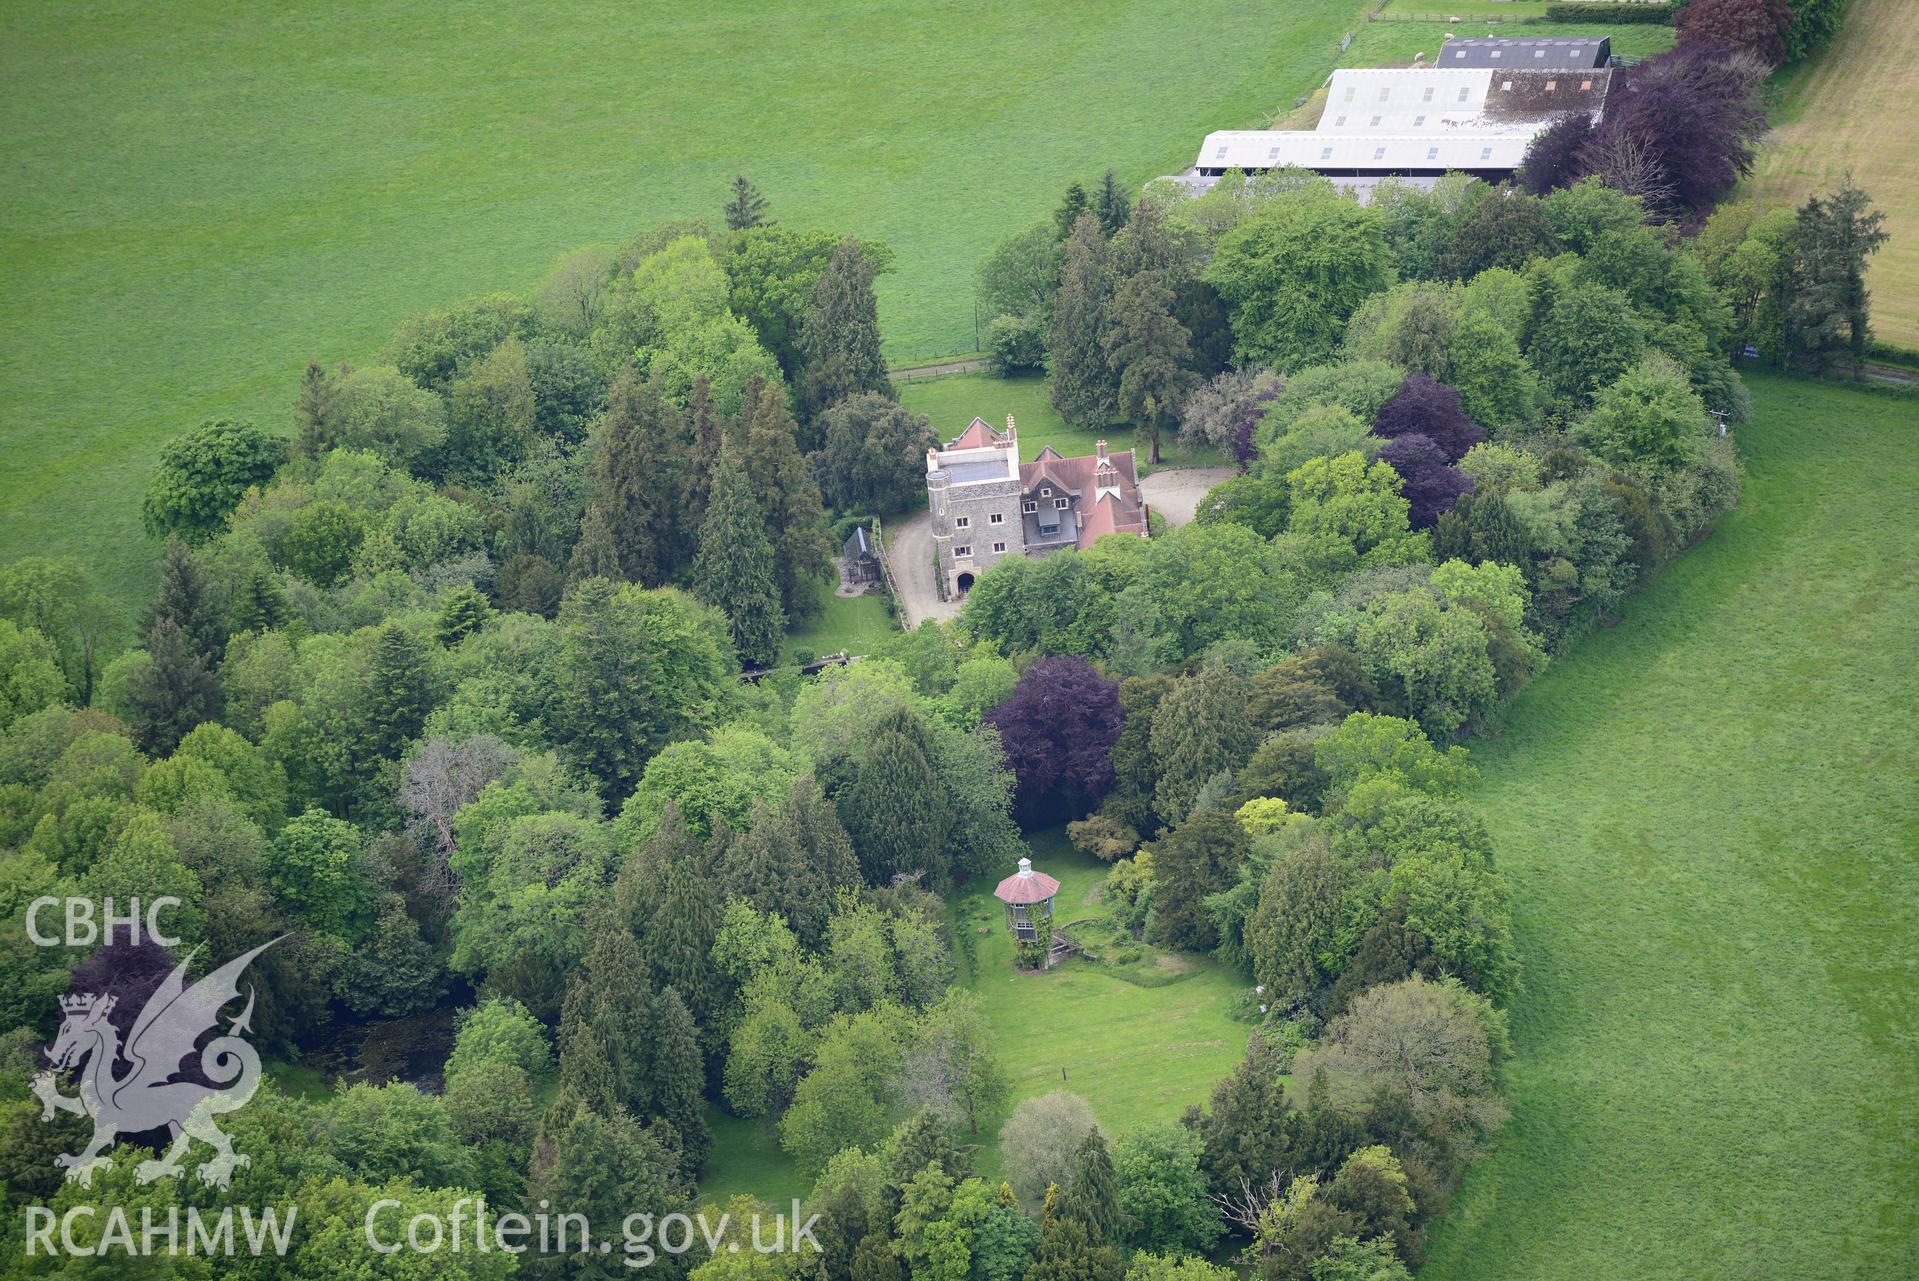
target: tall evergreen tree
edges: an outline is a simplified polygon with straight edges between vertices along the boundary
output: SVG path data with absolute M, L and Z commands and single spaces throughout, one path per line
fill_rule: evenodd
M 183 737 L 199 724 L 218 719 L 222 709 L 222 689 L 205 656 L 193 649 L 185 632 L 170 618 L 162 618 L 152 626 L 147 645 L 149 661 L 135 676 L 128 694 L 136 744 L 155 759 L 170 755 Z
M 1118 379 L 1102 347 L 1115 288 L 1110 249 L 1092 213 L 1082 213 L 1066 242 L 1047 346 L 1053 403 L 1070 424 L 1085 427 L 1105 426 L 1118 416 Z
M 739 426 L 744 465 L 771 541 L 782 610 L 789 623 L 801 622 L 819 613 L 818 585 L 831 579 L 833 545 L 824 528 L 824 511 L 819 488 L 797 444 L 797 429 L 779 385 L 755 380 Z
M 696 535 L 710 502 L 713 476 L 721 446 L 725 424 L 712 398 L 710 382 L 703 376 L 695 379 L 688 398 L 687 428 L 690 439 L 686 493 L 685 526 Z
M 1066 1181 L 1056 1210 L 1062 1216 L 1076 1219 L 1085 1225 L 1092 1242 L 1118 1244 L 1124 1236 L 1126 1217 L 1119 1208 L 1117 1174 L 1103 1134 L 1096 1126 L 1087 1132 L 1069 1162 Z
M 843 238 L 815 286 L 812 303 L 803 317 L 797 343 L 803 370 L 799 385 L 800 412 L 808 421 L 835 402 L 860 392 L 874 391 L 891 398 L 894 394 L 881 353 L 874 280 L 875 268 L 853 237 Z
M 1844 359 L 1856 378 L 1860 375 L 1870 336 L 1870 297 L 1864 278 L 1867 259 L 1889 238 L 1883 227 L 1884 218 L 1848 173 L 1840 189 L 1828 197 L 1813 196 L 1800 208 L 1792 237 L 1788 281 L 1788 365 L 1819 374 Z
M 748 831 L 731 841 L 721 868 L 727 896 L 743 899 L 762 912 L 780 912 L 796 936 L 809 949 L 823 946 L 838 890 L 860 884 L 860 868 L 849 837 L 833 807 L 810 775 L 797 779 L 779 811 L 762 815 Z
M 698 865 L 698 860 L 676 857 L 657 865 L 656 899 L 645 932 L 645 954 L 650 974 L 657 988 L 674 988 L 697 1023 L 711 1035 L 717 1035 L 722 993 L 719 973 L 711 957 L 712 943 L 720 928 L 721 904 L 717 891 Z
M 1126 226 L 1132 214 L 1131 201 L 1122 185 L 1117 180 L 1114 170 L 1108 168 L 1103 175 L 1098 192 L 1094 198 L 1093 211 L 1103 232 L 1110 237 Z
M 603 1116 L 611 1116 L 621 1111 L 619 1083 L 609 1055 L 600 1040 L 592 1018 L 592 996 L 586 976 L 577 973 L 567 989 L 562 1005 L 558 1034 L 558 1061 L 560 1094 Z
M 654 1107 L 679 1135 L 687 1175 L 695 1175 L 703 1164 L 711 1146 L 711 1136 L 704 1119 L 704 1093 L 705 1075 L 696 1024 L 677 990 L 667 986 L 654 1000 L 650 1030 L 652 1045 Z
M 693 568 L 695 593 L 727 614 L 733 641 L 744 663 L 755 667 L 772 663 L 778 655 L 784 621 L 774 555 L 765 520 L 735 444 L 729 441 L 722 449 L 715 476 L 713 500 L 700 530 L 699 549 Z
M 1081 216 L 1089 212 L 1091 206 L 1083 185 L 1076 180 L 1069 183 L 1063 195 L 1062 202 L 1056 209 L 1053 216 L 1057 239 L 1063 242 L 1072 235 Z
M 379 631 L 368 673 L 362 736 L 363 751 L 372 759 L 397 759 L 409 742 L 418 737 L 432 706 L 432 676 L 423 647 L 414 636 L 396 623 L 389 623 Z
M 442 646 L 451 648 L 482 627 L 491 613 L 485 598 L 479 591 L 469 585 L 455 590 L 446 597 L 434 626 L 434 637 Z
M 563 1090 L 541 1121 L 529 1174 L 527 1200 L 532 1205 L 542 1204 L 582 1216 L 588 1224 L 619 1224 L 640 1213 L 657 1223 L 668 1215 L 691 1209 L 690 1192 L 678 1169 L 678 1156 L 624 1112 L 601 1114 Z M 534 1260 L 533 1274 L 591 1281 L 607 1281 L 632 1275 L 623 1252 L 583 1252 L 540 1256 Z M 671 1278 L 680 1275 L 675 1258 L 662 1254 L 656 1264 Z
M 1150 437 L 1152 463 L 1159 463 L 1162 432 L 1176 427 L 1186 398 L 1200 380 L 1188 365 L 1191 359 L 1190 335 L 1173 314 L 1174 294 L 1158 271 L 1145 271 L 1129 279 L 1118 291 L 1111 308 L 1109 329 L 1102 339 L 1102 348 L 1117 379 L 1117 411 Z
M 304 372 L 294 411 L 296 433 L 295 452 L 299 457 L 314 458 L 326 449 L 331 430 L 330 419 L 333 406 L 334 386 L 332 377 L 325 368 L 316 362 L 309 362 Z M 345 374 L 348 370 L 343 363 L 340 373 Z
M 766 222 L 765 213 L 767 202 L 755 185 L 742 174 L 736 174 L 732 186 L 732 193 L 724 207 L 725 224 L 729 230 L 739 231 L 761 226 Z
M 631 612 L 621 606 L 613 582 L 597 577 L 582 581 L 562 604 L 558 620 L 560 636 L 551 673 L 553 726 L 571 755 L 602 784 L 603 796 L 629 796 L 649 754 L 649 744 L 633 732 L 634 723 L 649 723 L 654 702 L 652 664 Z
M 573 546 L 568 567 L 568 576 L 573 583 L 596 577 L 618 582 L 624 576 L 619 557 L 613 541 L 611 525 L 603 509 L 596 504 L 588 506 L 582 518 L 579 537 Z M 508 600 L 502 600 L 502 608 L 510 607 Z M 530 559 L 516 557 L 515 562 Z M 503 566 L 502 578 L 507 577 Z
M 1082 1220 L 1058 1212 L 1059 1192 L 1050 1188 L 1042 1220 L 1040 1245 L 1024 1274 L 1024 1281 L 1121 1281 L 1126 1267 L 1117 1248 L 1110 1244 L 1096 1243 Z
M 652 1022 L 655 998 L 647 979 L 647 968 L 634 936 L 611 908 L 594 911 L 588 920 L 584 978 L 588 991 L 587 1018 L 596 1041 L 605 1051 L 614 1098 L 637 1117 L 656 1107 L 654 1049 L 656 1032 Z
M 210 669 L 217 666 L 224 653 L 227 636 L 226 622 L 211 581 L 190 547 L 176 536 L 167 541 L 159 567 L 159 585 L 157 595 L 145 621 L 148 631 L 161 620 L 169 620 L 179 629 L 190 649 L 205 659 Z
M 281 627 L 290 615 L 285 595 L 274 572 L 263 566 L 255 569 L 241 586 L 236 594 L 231 611 L 231 619 L 235 632 L 263 632 Z
M 591 487 L 590 502 L 604 517 L 623 577 L 650 587 L 665 584 L 685 562 L 692 546 L 685 522 L 688 463 L 684 424 L 677 407 L 664 397 L 656 381 L 642 381 L 631 365 L 625 368 L 611 391 L 603 424 L 603 437 Z
M 923 748 L 900 728 L 879 728 L 859 767 L 854 782 L 841 793 L 839 809 L 867 880 L 880 885 L 897 873 L 925 870 L 939 881 L 947 872 L 946 838 L 952 816 L 944 789 Z

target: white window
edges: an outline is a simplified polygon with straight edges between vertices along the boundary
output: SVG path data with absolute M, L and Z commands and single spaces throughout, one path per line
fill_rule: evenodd
M 1591 79 L 1582 80 L 1580 88 L 1582 92 L 1590 91 L 1594 82 Z
M 1537 59 L 1545 57 L 1545 52 L 1542 48 L 1541 50 L 1536 50 L 1533 56 Z
M 972 549 L 970 545 L 959 545 L 954 548 L 954 554 L 956 558 L 970 558 L 972 555 Z
M 1037 502 L 1033 500 L 1025 500 L 1022 505 L 1023 512 L 1028 513 L 1036 513 L 1038 506 Z
M 1373 159 L 1380 160 L 1384 158 L 1386 151 L 1385 146 L 1378 146 L 1375 150 Z
M 1052 495 L 1052 491 L 1050 487 L 1042 487 L 1039 494 L 1043 497 L 1048 497 Z
M 1333 149 L 1331 146 L 1323 147 L 1320 159 L 1323 161 L 1330 159 L 1333 153 Z
M 1550 78 L 1545 85 L 1546 92 L 1552 92 L 1556 90 L 1556 80 Z
M 1272 161 L 1278 158 L 1281 148 L 1278 146 L 1274 146 L 1269 151 L 1268 160 Z
M 1228 153 L 1228 148 L 1225 144 L 1217 148 L 1216 159 L 1225 159 Z
M 1502 92 L 1510 92 L 1513 86 L 1513 82 L 1509 80 L 1502 82 L 1501 89 Z
M 955 527 L 962 529 L 970 527 L 970 517 L 956 517 L 954 521 Z
M 1492 59 L 1497 60 L 1502 57 L 1502 51 L 1498 50 L 1492 50 L 1490 56 Z
M 1003 524 L 1003 514 L 995 512 L 989 514 L 989 524 L 996 525 Z
M 1355 96 L 1356 90 L 1354 87 L 1348 86 L 1345 92 L 1343 101 L 1352 102 Z
M 1007 544 L 1003 541 L 993 542 L 992 549 L 995 554 L 1003 554 L 1007 548 Z
M 1426 102 L 1430 102 L 1434 100 L 1435 89 L 1429 86 L 1423 91 L 1422 101 Z
M 1482 149 L 1481 160 L 1491 160 L 1493 148 L 1489 146 Z
M 1427 159 L 1432 160 L 1437 159 L 1439 150 L 1437 146 L 1429 147 L 1427 155 Z
M 1056 510 L 1067 510 L 1070 506 L 1070 499 L 1065 497 L 1061 497 L 1054 500 L 1054 506 Z
M 1465 50 L 1455 52 L 1455 59 L 1463 59 L 1467 56 Z
M 1458 92 L 1458 101 L 1462 103 L 1468 101 L 1469 91 L 1469 87 L 1462 86 Z

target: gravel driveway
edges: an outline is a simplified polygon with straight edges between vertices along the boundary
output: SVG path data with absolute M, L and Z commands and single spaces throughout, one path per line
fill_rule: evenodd
M 960 601 L 941 601 L 936 587 L 930 512 L 922 511 L 911 518 L 892 524 L 887 531 L 888 555 L 902 609 L 909 626 L 915 627 L 928 619 L 948 620 L 959 613 Z
M 1183 468 L 1156 471 L 1140 480 L 1143 499 L 1172 526 L 1184 525 L 1193 519 L 1198 504 L 1212 487 L 1238 474 L 1234 468 Z
M 962 601 L 941 601 L 936 587 L 930 513 L 923 512 L 888 527 L 889 558 L 902 608 L 909 625 L 915 627 L 928 619 L 945 620 L 958 616 Z M 1193 518 L 1198 503 L 1212 487 L 1238 473 L 1232 468 L 1161 469 L 1140 481 L 1143 498 L 1171 527 L 1185 524 Z

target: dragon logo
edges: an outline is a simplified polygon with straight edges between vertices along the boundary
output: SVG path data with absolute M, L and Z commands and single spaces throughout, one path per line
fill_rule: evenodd
M 244 1011 L 230 1022 L 229 1034 L 215 1037 L 200 1051 L 201 1071 L 216 1087 L 172 1079 L 201 1036 L 216 1027 L 221 1009 L 239 996 L 238 976 L 278 938 L 232 961 L 188 987 L 185 978 L 192 952 L 164 979 L 140 1011 L 122 1048 L 118 1030 L 108 1019 L 117 998 L 88 993 L 60 998 L 65 1020 L 47 1056 L 53 1068 L 38 1074 L 31 1085 L 49 1121 L 57 1110 L 93 1117 L 95 1130 L 91 1141 L 79 1155 L 63 1154 L 55 1158 L 68 1180 L 90 1187 L 94 1172 L 113 1165 L 106 1153 L 119 1135 L 168 1128 L 173 1143 L 159 1159 L 140 1162 L 134 1174 L 141 1184 L 183 1173 L 180 1161 L 195 1138 L 214 1148 L 213 1157 L 196 1168 L 197 1176 L 207 1184 L 228 1188 L 233 1170 L 251 1163 L 214 1123 L 215 1117 L 244 1107 L 255 1091 L 262 1069 L 256 1051 L 236 1034 L 249 1031 L 255 996 L 249 986 Z M 54 1072 L 79 1068 L 78 1096 L 60 1095 Z M 121 1060 L 129 1066 L 122 1075 L 114 1075 Z

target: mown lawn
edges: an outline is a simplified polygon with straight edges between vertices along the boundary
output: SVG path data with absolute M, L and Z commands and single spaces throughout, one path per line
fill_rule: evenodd
M 950 901 L 954 930 L 961 936 L 962 980 L 979 993 L 1012 1085 L 1008 1106 L 982 1122 L 974 1160 L 982 1175 L 1000 1177 L 997 1130 L 1017 1101 L 1061 1088 L 1083 1095 L 1113 1138 L 1140 1124 L 1175 1120 L 1188 1104 L 1205 1101 L 1214 1083 L 1231 1072 L 1243 1054 L 1251 1026 L 1228 1016 L 1245 991 L 1243 981 L 1208 958 L 1166 955 L 1144 946 L 1108 965 L 1076 958 L 1045 974 L 1015 971 L 1002 907 L 992 895 L 998 874 L 961 888 Z M 711 1200 L 746 1191 L 769 1199 L 790 1195 L 798 1174 L 777 1147 L 774 1129 L 713 1112 L 715 1145 L 700 1192 Z M 1055 923 L 1100 922 L 1109 915 L 1098 894 L 1108 866 L 1074 849 L 1056 828 L 1030 837 L 1035 867 L 1061 880 Z M 1084 932 L 1089 939 L 1105 934 L 1097 924 Z
M 951 440 L 978 416 L 1001 430 L 1009 413 L 1015 417 L 1022 461 L 1031 461 L 1048 444 L 1067 457 L 1093 453 L 1096 441 L 1104 435 L 1113 451 L 1136 447 L 1141 468 L 1147 468 L 1151 441 L 1121 426 L 1105 432 L 1068 426 L 1051 403 L 1048 381 L 1042 374 L 1002 379 L 985 373 L 944 376 L 900 383 L 895 387 L 901 403 L 915 412 L 927 414 L 941 440 Z M 1162 466 L 1204 466 L 1221 464 L 1217 451 L 1186 449 L 1169 432 L 1162 436 Z
M 972 939 L 972 982 L 996 1031 L 1002 1058 L 1012 1082 L 1012 1102 L 1062 1088 L 1084 1096 L 1111 1137 L 1142 1124 L 1174 1120 L 1187 1105 L 1204 1101 L 1216 1081 L 1230 1073 L 1243 1054 L 1251 1026 L 1228 1017 L 1245 990 L 1244 982 L 1209 958 L 1159 954 L 1151 948 L 1115 967 L 1073 958 L 1050 972 L 1030 973 L 1015 971 L 1003 908 L 992 894 L 997 875 L 967 886 L 953 901 L 954 923 Z M 1031 838 L 1035 867 L 1062 881 L 1054 915 L 1057 926 L 1107 916 L 1098 894 L 1108 866 L 1076 850 L 1054 829 Z M 985 1126 L 979 1164 L 983 1174 L 998 1175 L 997 1119 Z
M 890 244 L 898 267 L 879 284 L 889 355 L 900 361 L 973 348 L 973 266 L 1002 237 L 1048 215 L 1068 179 L 1092 182 L 1110 165 L 1129 186 L 1187 165 L 1206 131 L 1260 120 L 1322 77 L 1343 32 L 1361 24 L 1362 0 L 1294 0 L 1279 10 L 1254 0 L 1089 0 L 1062 6 L 1011 0 L 821 0 L 817 3 L 571 0 L 527 6 L 351 0 L 319 9 L 218 0 L 52 5 L 0 0 L 0 120 L 8 155 L 0 212 L 0 554 L 67 553 L 85 559 L 129 606 L 147 593 L 154 552 L 137 525 L 138 500 L 159 444 L 213 414 L 243 415 L 284 431 L 305 361 L 366 361 L 405 314 L 476 292 L 530 288 L 560 251 L 591 241 L 617 242 L 665 216 L 716 216 L 733 173 L 749 173 L 789 224 L 846 229 Z
M 1919 766 L 1912 730 L 1919 717 L 1919 465 L 1912 454 L 1919 404 L 1814 384 L 1755 377 L 1756 421 L 1738 431 L 1749 473 L 1743 506 L 1626 609 L 1617 628 L 1590 638 L 1516 701 L 1505 735 L 1473 749 L 1485 779 L 1477 793 L 1511 884 L 1528 988 L 1514 1007 L 1513 1120 L 1442 1226 L 1424 1278 L 1878 1278 L 1911 1274 L 1919 1244 Z
M 787 632 L 781 659 L 786 663 L 802 662 L 842 651 L 856 655 L 867 654 L 879 643 L 901 629 L 888 611 L 885 598 L 877 593 L 852 598 L 836 595 L 831 585 L 823 585 L 820 592 L 822 612 L 807 624 Z

